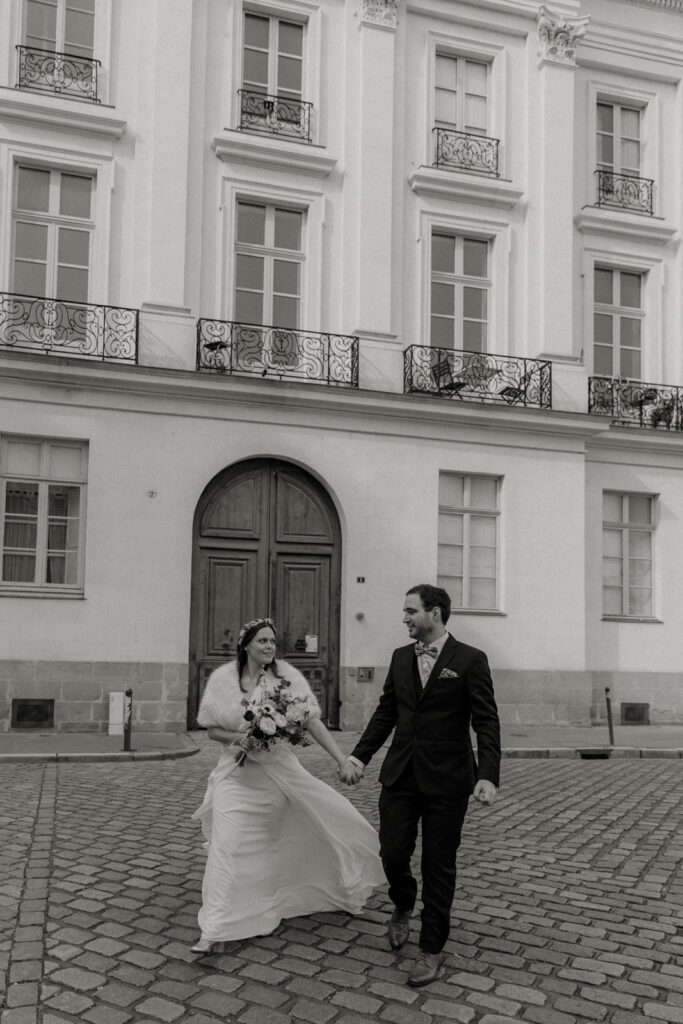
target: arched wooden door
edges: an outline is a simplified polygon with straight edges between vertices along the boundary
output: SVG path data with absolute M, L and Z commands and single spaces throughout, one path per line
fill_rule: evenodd
M 207 677 L 216 666 L 235 657 L 239 625 L 258 616 L 272 616 L 279 631 L 279 655 L 294 664 L 308 678 L 321 704 L 324 722 L 335 728 L 339 720 L 339 643 L 341 534 L 338 517 L 328 494 L 313 477 L 292 464 L 276 460 L 245 460 L 221 473 L 207 487 L 198 504 L 194 521 L 192 581 L 188 728 L 196 728 L 196 713 Z

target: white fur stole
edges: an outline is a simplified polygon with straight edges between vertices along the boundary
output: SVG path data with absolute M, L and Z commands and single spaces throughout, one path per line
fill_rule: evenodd
M 244 708 L 242 702 L 246 696 L 240 688 L 236 660 L 218 667 L 209 677 L 201 700 L 196 722 L 203 727 L 219 727 L 232 731 L 245 731 L 248 725 L 243 716 Z M 281 659 L 277 659 L 277 669 L 280 676 L 290 682 L 292 694 L 306 700 L 309 706 L 311 717 L 320 716 L 320 709 L 317 700 L 304 676 L 293 666 Z M 267 685 L 277 684 L 277 678 L 268 670 L 266 674 Z

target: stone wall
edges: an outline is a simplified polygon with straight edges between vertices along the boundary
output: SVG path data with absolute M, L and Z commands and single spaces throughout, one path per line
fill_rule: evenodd
M 13 661 L 0 661 L 0 731 L 9 731 L 11 724 L 12 701 L 16 699 L 54 699 L 54 730 L 66 732 L 108 732 L 109 694 L 131 688 L 133 692 L 132 729 L 147 731 L 185 732 L 187 719 L 188 665 L 184 663 Z

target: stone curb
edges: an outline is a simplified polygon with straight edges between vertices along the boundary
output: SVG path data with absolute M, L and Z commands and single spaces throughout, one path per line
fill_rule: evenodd
M 75 752 L 61 753 L 0 754 L 0 765 L 12 762 L 34 763 L 56 762 L 92 762 L 96 763 L 109 762 L 153 761 L 170 760 L 189 757 L 199 753 L 199 749 L 190 738 L 178 736 L 184 748 L 173 750 L 141 750 L 79 753 Z
M 583 747 L 579 748 L 567 747 L 541 748 L 516 748 L 502 749 L 502 757 L 522 759 L 563 758 L 572 759 L 590 760 L 605 759 L 640 759 L 665 758 L 672 759 L 683 758 L 683 748 L 654 748 L 608 747 Z

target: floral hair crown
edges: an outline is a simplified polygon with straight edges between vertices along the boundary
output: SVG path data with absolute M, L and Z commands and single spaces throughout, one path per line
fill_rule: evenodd
M 237 649 L 242 648 L 246 636 L 251 632 L 267 626 L 276 632 L 274 622 L 270 617 L 258 618 L 244 624 L 240 630 L 237 642 Z

